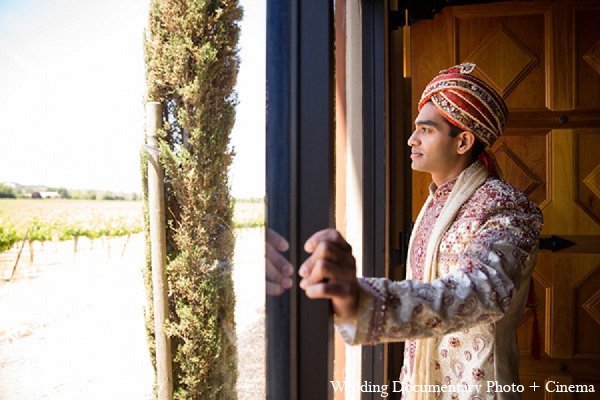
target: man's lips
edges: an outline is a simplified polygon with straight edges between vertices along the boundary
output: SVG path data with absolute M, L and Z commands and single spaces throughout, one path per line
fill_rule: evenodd
M 417 158 L 422 156 L 424 154 L 417 152 L 411 152 L 411 153 L 410 157 L 413 158 Z

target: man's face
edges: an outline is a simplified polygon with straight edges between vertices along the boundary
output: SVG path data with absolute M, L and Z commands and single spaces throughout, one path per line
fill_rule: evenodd
M 459 162 L 459 156 L 457 150 L 460 141 L 459 137 L 454 138 L 450 136 L 450 125 L 438 111 L 436 107 L 431 102 L 427 102 L 422 108 L 415 121 L 415 129 L 408 140 L 408 144 L 411 148 L 412 169 L 419 171 L 431 173 L 433 180 L 438 186 L 456 177 L 462 171 L 463 167 Z

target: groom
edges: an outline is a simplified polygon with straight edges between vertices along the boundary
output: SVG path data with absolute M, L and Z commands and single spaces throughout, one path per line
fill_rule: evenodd
M 489 86 L 471 74 L 476 65 L 465 63 L 443 71 L 428 84 L 421 98 L 414 131 L 408 140 L 413 169 L 431 174 L 430 194 L 416 221 L 410 241 L 406 280 L 394 281 L 384 278 L 357 278 L 355 262 L 351 247 L 337 231 L 329 229 L 317 232 L 306 241 L 305 250 L 312 254 L 299 269 L 300 286 L 309 298 L 330 298 L 333 306 L 336 327 L 348 344 L 371 344 L 393 341 L 406 341 L 403 366 L 400 379 L 404 388 L 426 385 L 454 385 L 455 393 L 428 393 L 405 390 L 402 398 L 432 398 L 441 394 L 443 398 L 490 398 L 505 399 L 520 398 L 518 393 L 496 391 L 494 384 L 511 385 L 518 382 L 518 361 L 517 327 L 526 304 L 530 278 L 534 267 L 543 220 L 539 208 L 527 199 L 523 193 L 504 181 L 489 149 L 502 133 L 508 113 L 504 100 Z

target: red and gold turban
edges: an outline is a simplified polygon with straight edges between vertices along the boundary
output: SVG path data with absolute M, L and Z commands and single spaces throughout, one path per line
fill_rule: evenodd
M 488 146 L 491 147 L 502 132 L 508 115 L 507 107 L 501 96 L 489 86 L 471 74 L 475 68 L 475 64 L 469 63 L 464 63 L 442 71 L 428 84 L 423 93 L 418 107 L 419 111 L 427 101 L 432 101 L 438 110 L 449 122 L 466 131 L 470 131 L 478 138 Z

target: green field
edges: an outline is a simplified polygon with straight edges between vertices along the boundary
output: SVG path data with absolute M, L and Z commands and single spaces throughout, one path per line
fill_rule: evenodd
M 28 240 L 46 241 L 51 240 L 67 240 L 77 237 L 87 237 L 92 239 L 104 236 L 121 236 L 141 232 L 143 228 L 142 202 L 138 201 L 65 200 L 14 199 L 0 199 L 0 252 L 10 248 L 14 243 L 24 239 L 26 235 Z M 264 224 L 264 207 L 262 202 L 250 201 L 236 201 L 234 219 L 236 227 L 247 227 L 260 226 Z

